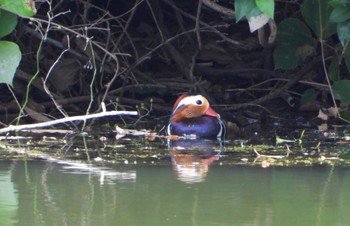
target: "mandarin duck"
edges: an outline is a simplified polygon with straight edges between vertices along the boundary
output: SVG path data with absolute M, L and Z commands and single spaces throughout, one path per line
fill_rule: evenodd
M 167 134 L 172 135 L 183 136 L 193 138 L 194 134 L 194 138 L 217 139 L 222 138 L 225 134 L 225 127 L 224 123 L 220 120 L 220 115 L 211 108 L 207 99 L 201 95 L 189 96 L 191 95 L 184 94 L 178 98 L 173 107 L 173 110 L 169 122 L 167 126 Z

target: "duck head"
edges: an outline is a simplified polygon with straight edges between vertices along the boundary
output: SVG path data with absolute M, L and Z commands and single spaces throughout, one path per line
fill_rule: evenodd
M 173 112 L 170 121 L 173 122 L 178 122 L 184 119 L 195 118 L 197 118 L 203 116 L 209 116 L 214 117 L 220 119 L 220 115 L 211 108 L 207 99 L 201 95 L 191 96 L 185 94 L 181 96 L 180 96 L 175 103 L 173 108 Z

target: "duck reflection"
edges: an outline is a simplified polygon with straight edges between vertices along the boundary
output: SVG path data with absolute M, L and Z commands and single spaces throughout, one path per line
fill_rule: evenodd
M 176 175 L 179 180 L 188 183 L 193 183 L 200 182 L 204 181 L 207 174 L 209 170 L 209 166 L 214 162 L 220 158 L 221 147 L 222 145 L 220 141 L 208 140 L 192 140 L 184 139 L 182 140 L 172 140 L 168 143 L 171 156 L 173 169 Z

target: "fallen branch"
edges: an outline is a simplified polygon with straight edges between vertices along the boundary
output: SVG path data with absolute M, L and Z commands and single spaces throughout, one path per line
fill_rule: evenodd
M 108 112 L 102 112 L 94 114 L 78 116 L 67 117 L 65 118 L 54 120 L 48 122 L 36 123 L 32 124 L 20 125 L 17 126 L 11 125 L 5 128 L 0 129 L 0 134 L 9 132 L 14 131 L 19 131 L 29 129 L 40 128 L 47 127 L 58 124 L 75 121 L 84 121 L 88 119 L 97 118 L 106 116 L 125 115 L 131 115 L 135 116 L 138 115 L 137 111 L 110 111 Z

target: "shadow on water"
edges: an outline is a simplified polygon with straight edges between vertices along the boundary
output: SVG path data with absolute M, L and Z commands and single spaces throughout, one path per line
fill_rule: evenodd
M 176 140 L 169 141 L 161 139 L 150 140 L 143 137 L 134 138 L 126 137 L 120 140 L 104 141 L 87 138 L 72 139 L 73 143 L 48 137 L 44 140 L 6 143 L 7 159 L 0 162 L 0 183 L 2 190 L 0 197 L 0 222 L 9 222 L 5 225 L 235 225 L 350 225 L 350 201 L 349 178 L 350 168 L 345 164 L 337 166 L 336 162 L 346 162 L 340 158 L 334 159 L 327 157 L 315 164 L 309 164 L 312 149 L 299 146 L 301 155 L 294 154 L 297 147 L 290 147 L 294 153 L 286 158 L 286 147 L 266 146 L 263 153 L 261 146 L 254 146 L 262 156 L 258 156 L 249 148 L 244 150 L 241 145 L 235 143 L 200 140 Z M 268 161 L 271 167 L 263 168 L 263 161 Z M 11 155 L 16 152 L 21 154 L 15 158 Z

